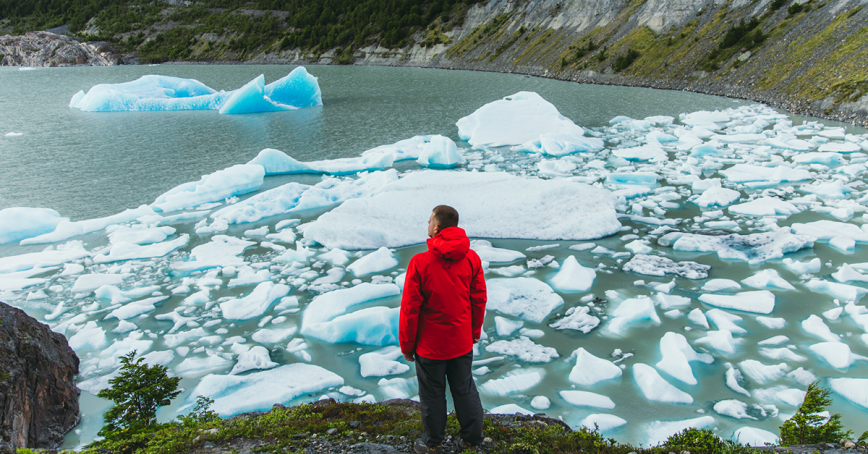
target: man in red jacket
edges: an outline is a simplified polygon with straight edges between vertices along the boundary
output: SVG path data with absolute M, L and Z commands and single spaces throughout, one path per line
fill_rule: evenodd
M 400 347 L 405 359 L 416 364 L 423 428 L 422 439 L 416 441 L 415 449 L 417 453 L 442 453 L 441 443 L 444 439 L 447 415 L 445 388 L 448 381 L 460 427 L 459 448 L 471 448 L 483 441 L 483 409 L 471 372 L 474 342 L 479 341 L 487 297 L 481 261 L 478 255 L 468 247 L 470 243 L 463 229 L 457 227 L 459 217 L 455 208 L 441 205 L 434 208 L 428 223 L 428 251 L 414 256 L 408 264 L 401 305 L 399 329 Z

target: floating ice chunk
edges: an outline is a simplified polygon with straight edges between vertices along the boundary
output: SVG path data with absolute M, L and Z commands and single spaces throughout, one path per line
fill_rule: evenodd
M 763 389 L 756 389 L 754 392 L 754 397 L 761 402 L 780 403 L 797 408 L 803 402 L 806 392 L 799 389 L 791 388 L 781 385 Z
M 296 250 L 288 249 L 279 256 L 274 259 L 274 262 L 279 263 L 290 263 L 294 262 L 301 263 L 306 263 L 310 257 L 316 254 L 315 251 L 308 248 L 301 242 L 296 242 Z
M 765 167 L 757 165 L 745 164 L 737 164 L 727 169 L 718 171 L 718 172 L 726 177 L 729 181 L 737 183 L 743 183 L 763 181 L 774 182 L 792 182 L 808 180 L 812 180 L 812 175 L 808 170 L 800 169 L 795 169 L 785 166 Z
M 630 326 L 645 322 L 649 324 L 659 325 L 661 322 L 652 299 L 642 296 L 636 298 L 632 298 L 622 301 L 616 309 L 609 314 L 611 318 L 606 326 L 607 332 L 617 335 L 623 335 Z
M 860 147 L 858 144 L 849 142 L 830 142 L 822 144 L 818 147 L 818 152 L 829 153 L 852 153 L 860 151 Z
M 189 241 L 189 234 L 183 234 L 176 239 L 166 242 L 141 246 L 133 243 L 121 242 L 112 245 L 108 252 L 93 256 L 94 263 L 107 263 L 126 260 L 130 260 L 152 258 L 165 256 L 171 252 L 187 245 Z
M 389 145 L 383 145 L 364 151 L 361 156 L 378 158 L 385 155 L 391 156 L 394 162 L 406 160 L 416 160 L 421 154 L 426 144 L 430 141 L 432 136 L 428 135 L 419 135 L 409 139 L 405 139 Z
M 747 332 L 745 329 L 733 323 L 744 319 L 742 317 L 717 309 L 712 309 L 707 311 L 706 315 L 711 322 L 719 329 L 728 331 L 734 334 L 746 334 Z
M 504 396 L 516 392 L 520 392 L 528 390 L 532 388 L 541 382 L 545 374 L 544 369 L 532 368 L 518 369 L 511 371 L 499 378 L 495 379 L 491 379 L 479 386 L 479 389 L 482 393 L 497 396 Z
M 531 406 L 536 409 L 540 410 L 544 410 L 549 408 L 551 404 L 550 400 L 544 396 L 535 396 L 531 402 Z
M 287 213 L 297 206 L 302 195 L 310 186 L 293 182 L 265 191 L 238 203 L 226 207 L 211 214 L 211 218 L 224 221 L 228 224 L 237 224 L 255 222 L 268 217 Z
M 489 410 L 489 414 L 495 414 L 514 415 L 519 414 L 528 416 L 532 416 L 534 412 L 525 409 L 515 404 L 506 404 L 494 408 Z
M 648 254 L 654 250 L 645 242 L 641 240 L 635 240 L 625 246 L 625 248 L 635 254 Z
M 360 355 L 359 360 L 362 377 L 379 377 L 400 374 L 407 372 L 410 368 L 408 365 L 395 360 L 403 357 L 399 346 L 390 346 L 379 350 Z
M 831 275 L 835 280 L 842 283 L 855 282 L 868 282 L 868 276 L 865 275 L 857 271 L 852 267 L 848 264 L 844 263 L 839 270 Z
M 156 310 L 156 304 L 166 300 L 170 296 L 161 296 L 157 297 L 149 298 L 130 303 L 120 307 L 112 311 L 105 317 L 106 319 L 113 318 L 120 320 L 126 320 Z
M 730 355 L 734 354 L 736 350 L 736 346 L 740 341 L 733 339 L 732 331 L 724 330 L 718 330 L 716 331 L 708 331 L 705 337 L 697 339 L 694 343 L 698 345 L 706 346 L 715 350 L 725 355 Z
M 764 290 L 762 291 L 754 291 L 742 292 L 732 295 L 703 294 L 698 299 L 702 302 L 708 305 L 723 308 L 761 314 L 769 314 L 773 311 L 775 304 L 775 297 L 773 293 Z
M 132 275 L 128 274 L 86 274 L 78 277 L 70 290 L 74 293 L 89 293 L 105 285 L 114 285 L 114 286 L 122 284 L 124 280 L 128 279 Z
M 231 288 L 261 283 L 271 279 L 271 272 L 267 269 L 263 269 L 258 271 L 246 266 L 242 266 L 237 272 L 236 277 L 231 279 L 226 287 Z
M 760 348 L 759 351 L 760 354 L 768 358 L 775 360 L 781 360 L 794 361 L 799 362 L 807 360 L 807 358 L 803 356 L 797 354 L 791 350 L 787 348 Z
M 829 378 L 828 382 L 831 389 L 846 399 L 853 403 L 868 410 L 868 378 Z
M 142 356 L 144 363 L 150 366 L 160 365 L 165 366 L 169 366 L 174 359 L 176 354 L 170 350 L 165 351 L 156 351 L 150 352 Z
M 541 134 L 538 139 L 531 140 L 511 148 L 512 151 L 518 151 L 532 153 L 538 153 L 553 156 L 564 156 L 575 153 L 602 150 L 605 146 L 604 140 L 597 138 L 584 136 L 582 131 L 578 133 L 557 133 Z
M 590 315 L 590 308 L 586 306 L 573 307 L 567 310 L 564 317 L 549 325 L 551 328 L 560 330 L 569 329 L 580 331 L 586 334 L 595 328 L 600 324 L 600 320 L 597 316 Z
M 765 340 L 758 342 L 758 345 L 764 346 L 769 345 L 777 345 L 781 344 L 790 340 L 788 336 L 782 335 L 777 335 Z
M 676 403 L 691 404 L 694 400 L 690 395 L 678 389 L 663 379 L 655 369 L 645 364 L 639 363 L 635 363 L 632 368 L 634 379 L 642 392 L 645 398 L 651 401 L 670 403 Z
M 20 244 L 25 245 L 34 244 L 53 243 L 63 241 L 72 237 L 101 230 L 111 225 L 129 222 L 133 221 L 142 216 L 155 215 L 154 211 L 145 204 L 135 209 L 129 209 L 117 214 L 101 218 L 78 221 L 74 221 L 62 220 L 53 231 L 34 237 L 23 239 Z
M 686 384 L 695 385 L 697 381 L 693 373 L 689 361 L 699 361 L 708 364 L 712 363 L 713 359 L 711 355 L 698 353 L 691 347 L 684 336 L 680 334 L 672 332 L 668 332 L 661 338 L 659 346 L 662 357 L 661 361 L 656 364 L 657 369 L 665 372 L 674 378 Z
M 781 378 L 790 370 L 790 366 L 785 363 L 781 363 L 776 365 L 767 365 L 755 360 L 745 360 L 738 363 L 743 373 L 755 382 L 761 385 L 768 384 Z
M 779 329 L 783 328 L 786 324 L 786 320 L 783 318 L 777 318 L 758 316 L 756 319 L 758 322 L 767 328 L 772 329 Z
M 125 243 L 130 243 L 140 245 L 163 242 L 169 236 L 175 233 L 175 229 L 171 227 L 146 227 L 142 228 L 138 224 L 135 228 L 114 225 L 105 227 L 111 244 Z
M 396 343 L 398 338 L 398 308 L 374 307 L 346 314 L 351 307 L 374 300 L 399 295 L 401 290 L 394 284 L 377 284 L 363 283 L 354 287 L 332 291 L 316 297 L 308 306 L 303 315 L 301 333 L 330 343 L 353 342 L 369 345 L 386 345 Z
M 268 351 L 265 347 L 259 346 L 254 346 L 249 350 L 240 354 L 239 355 L 236 363 L 229 373 L 231 375 L 236 375 L 250 370 L 263 369 L 270 369 L 279 365 L 271 360 Z
M 688 320 L 693 323 L 706 329 L 708 329 L 709 325 L 704 313 L 698 308 L 694 308 L 688 315 Z
M 717 292 L 722 291 L 737 290 L 741 288 L 741 285 L 734 281 L 729 279 L 712 279 L 703 284 L 702 290 L 708 292 Z
M 307 72 L 306 68 L 300 66 L 292 70 L 288 75 L 265 86 L 265 95 L 273 102 L 282 105 L 300 108 L 316 106 L 322 106 L 322 97 L 318 79 Z
M 535 343 L 525 336 L 522 336 L 517 339 L 508 341 L 504 340 L 499 340 L 488 345 L 484 348 L 488 352 L 510 356 L 514 356 L 523 361 L 533 363 L 547 363 L 560 356 L 554 348 L 543 346 Z
M 263 315 L 271 306 L 276 300 L 285 296 L 289 293 L 290 287 L 283 284 L 275 284 L 272 282 L 263 282 L 258 285 L 248 296 L 232 299 L 219 304 L 224 319 L 233 320 L 248 320 Z
M 496 330 L 498 336 L 509 336 L 524 325 L 524 321 L 515 321 L 499 316 L 495 316 L 494 318 Z
M 68 341 L 69 345 L 74 351 L 79 352 L 98 349 L 102 347 L 106 344 L 106 340 L 105 331 L 97 325 L 95 321 L 88 321 L 85 326 L 78 330 Z
M 358 277 L 381 272 L 397 266 L 399 262 L 387 247 L 382 247 L 377 250 L 359 259 L 347 267 L 347 270 L 351 272 Z
M 155 209 L 164 212 L 174 211 L 211 202 L 221 201 L 227 198 L 255 191 L 261 187 L 264 177 L 264 168 L 259 165 L 236 165 L 201 177 L 199 181 L 185 183 L 174 188 L 159 196 L 151 206 Z
M 679 121 L 684 124 L 691 126 L 705 126 L 710 124 L 716 127 L 715 123 L 723 123 L 728 122 L 732 119 L 728 113 L 719 111 L 696 111 L 698 112 L 686 113 L 681 113 L 679 116 Z
M 122 304 L 147 295 L 159 290 L 160 286 L 149 286 L 134 288 L 122 291 L 113 285 L 102 285 L 94 292 L 94 296 L 101 301 L 105 301 L 104 306 L 108 306 L 116 304 Z
M 407 399 L 418 392 L 418 382 L 414 377 L 408 378 L 380 379 L 378 383 L 381 392 L 389 399 Z
M 171 264 L 173 270 L 181 272 L 189 272 L 217 267 L 238 266 L 245 264 L 244 259 L 238 256 L 242 254 L 245 249 L 256 244 L 255 242 L 240 239 L 224 235 L 216 235 L 212 237 L 210 242 L 193 248 L 190 253 L 189 260 L 185 262 L 175 262 Z
M 807 223 L 794 223 L 791 227 L 796 234 L 812 236 L 819 241 L 825 241 L 830 240 L 835 237 L 849 237 L 861 243 L 868 242 L 868 233 L 865 232 L 856 225 L 850 223 L 827 220 L 821 220 Z
M 465 158 L 459 153 L 455 142 L 448 138 L 441 135 L 435 135 L 431 137 L 429 142 L 423 146 L 423 150 L 418 159 L 418 162 L 421 166 L 433 168 L 453 168 L 466 162 Z
M 800 262 L 786 257 L 782 262 L 784 266 L 785 266 L 795 274 L 799 275 L 819 272 L 821 268 L 821 261 L 818 257 L 805 262 Z
M 335 248 L 324 254 L 319 255 L 317 259 L 330 263 L 333 266 L 342 266 L 346 264 L 349 260 L 349 256 L 348 252 L 343 250 L 339 248 Z
M 725 382 L 727 386 L 732 390 L 738 393 L 745 395 L 749 397 L 751 396 L 750 392 L 743 388 L 741 384 L 744 380 L 742 373 L 738 369 L 734 368 L 731 364 L 727 363 L 727 370 L 725 373 Z
M 279 343 L 294 335 L 298 327 L 292 326 L 287 328 L 278 328 L 272 329 L 264 328 L 258 330 L 251 335 L 251 339 L 256 342 L 264 344 L 274 344 Z
M 264 112 L 288 110 L 293 110 L 295 107 L 274 102 L 265 95 L 265 82 L 264 75 L 260 75 L 255 78 L 240 88 L 232 92 L 220 103 L 219 114 L 239 114 L 259 112 Z
M 596 273 L 594 269 L 585 267 L 578 263 L 575 257 L 570 255 L 562 263 L 559 271 L 550 281 L 551 286 L 556 290 L 563 293 L 576 292 L 585 292 L 591 288 L 596 277 Z
M 611 151 L 613 155 L 620 157 L 629 161 L 668 161 L 668 155 L 659 145 L 652 145 L 648 145 L 628 148 L 616 149 Z
M 744 203 L 728 207 L 730 213 L 755 216 L 787 216 L 801 212 L 796 206 L 790 203 L 774 197 L 763 197 Z
M 523 91 L 485 105 L 478 109 L 471 115 L 462 118 L 457 122 L 459 138 L 467 141 L 475 148 L 523 144 L 530 141 L 539 139 L 542 134 L 560 134 L 565 133 L 582 135 L 584 130 L 559 113 L 556 107 L 536 93 Z
M 615 408 L 615 403 L 608 397 L 600 394 L 584 391 L 569 390 L 565 391 L 560 391 L 559 394 L 566 402 L 572 405 L 580 407 L 589 407 L 607 409 L 611 409 Z
M 746 403 L 733 399 L 723 400 L 716 403 L 713 407 L 714 411 L 720 415 L 727 416 L 737 419 L 751 419 L 756 420 L 757 418 L 750 416 L 747 412 L 748 405 Z
M 833 367 L 840 370 L 849 368 L 856 360 L 868 360 L 868 358 L 852 353 L 848 345 L 839 341 L 832 342 L 824 342 L 811 345 L 809 349 L 824 361 Z
M 58 224 L 65 221 L 68 222 L 69 218 L 63 218 L 54 210 L 45 208 L 14 207 L 0 210 L 0 244 L 20 241 L 29 238 L 49 233 L 55 230 Z
M 637 254 L 621 268 L 625 272 L 634 272 L 638 274 L 663 277 L 667 274 L 675 274 L 690 279 L 703 279 L 708 277 L 708 272 L 711 268 L 710 266 L 690 261 L 675 262 L 665 257 L 642 254 Z
M 716 252 L 721 259 L 746 261 L 751 264 L 761 263 L 768 260 L 783 257 L 784 254 L 797 251 L 804 248 L 813 246 L 814 236 L 801 234 L 793 235 L 788 228 L 782 228 L 772 232 L 741 235 L 736 234 L 717 236 L 676 232 L 667 234 L 657 240 L 660 246 L 672 246 L 674 250 L 686 252 Z
M 325 389 L 341 386 L 345 383 L 340 376 L 318 366 L 296 363 L 242 376 L 236 375 L 208 375 L 202 378 L 190 394 L 187 407 L 183 407 L 178 411 L 183 411 L 192 405 L 194 397 L 200 395 L 214 399 L 211 409 L 223 417 L 227 417 L 244 412 L 269 410 L 275 403 L 286 404 L 298 397 L 319 392 Z M 291 381 L 286 379 L 293 376 Z
M 282 151 L 270 148 L 262 149 L 255 158 L 247 163 L 249 165 L 259 165 L 263 167 L 266 175 L 308 173 L 318 173 L 318 170 L 313 169 L 310 163 L 302 163 L 292 158 Z M 296 183 L 291 183 L 283 186 L 290 186 L 289 190 L 299 184 Z
M 490 263 L 508 263 L 523 259 L 526 257 L 522 252 L 506 249 L 493 247 L 489 241 L 483 240 L 471 240 L 470 247 L 479 255 L 481 260 Z
M 627 421 L 615 415 L 603 414 L 591 414 L 584 418 L 580 423 L 578 424 L 591 430 L 598 430 L 599 432 L 603 432 L 617 428 L 625 425 Z
M 810 152 L 808 153 L 804 153 L 798 154 L 792 157 L 793 162 L 805 164 L 824 164 L 828 165 L 833 164 L 839 164 L 845 162 L 840 154 L 832 152 Z
M 199 327 L 200 328 L 195 328 L 188 331 L 180 332 L 176 334 L 167 334 L 163 336 L 165 344 L 168 348 L 174 348 L 191 340 L 205 337 L 207 334 L 203 328 Z
M 836 199 L 846 198 L 849 193 L 853 192 L 853 189 L 846 186 L 839 179 L 831 182 L 811 184 L 806 184 L 799 187 L 799 191 L 811 194 L 815 194 L 821 198 Z
M 535 278 L 521 277 L 517 278 L 495 278 L 487 281 L 488 299 L 486 309 L 517 317 L 530 322 L 540 323 L 552 312 L 563 305 L 563 299 L 553 291 L 551 287 Z
M 539 175 L 552 178 L 559 177 L 568 177 L 573 175 L 573 171 L 578 167 L 574 162 L 567 160 L 546 160 L 537 161 L 536 165 Z
M 733 438 L 737 443 L 749 446 L 760 447 L 768 445 L 777 445 L 779 442 L 778 436 L 768 431 L 761 429 L 749 427 L 743 427 L 736 430 L 733 434 Z
M 706 208 L 719 207 L 723 207 L 728 206 L 737 201 L 741 196 L 740 192 L 731 189 L 723 188 L 710 188 L 702 193 L 694 202 L 698 206 Z
M 603 381 L 621 377 L 622 371 L 619 367 L 611 362 L 592 355 L 583 348 L 579 348 L 571 355 L 576 357 L 576 364 L 572 369 L 569 376 L 570 381 L 579 385 L 590 386 Z
M 349 200 L 306 226 L 304 237 L 331 248 L 338 247 L 345 249 L 373 249 L 381 247 L 400 247 L 425 242 L 425 230 L 419 228 L 416 219 L 427 219 L 433 206 L 448 204 L 462 213 L 462 225 L 469 237 L 494 238 L 519 238 L 549 240 L 581 240 L 597 238 L 615 233 L 620 227 L 614 207 L 616 201 L 609 191 L 562 179 L 552 180 L 527 179 L 503 173 L 446 172 L 430 170 L 412 173 L 397 181 L 380 188 L 373 197 Z M 550 219 L 555 220 L 542 226 L 537 219 Z M 521 207 L 522 215 L 516 217 L 516 207 Z
M 855 286 L 816 279 L 812 279 L 805 284 L 805 287 L 813 291 L 818 292 L 825 293 L 840 299 L 847 301 L 857 301 L 868 292 L 865 288 Z

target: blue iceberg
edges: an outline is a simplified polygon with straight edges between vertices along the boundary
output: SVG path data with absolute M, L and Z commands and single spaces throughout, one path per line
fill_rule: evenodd
M 298 67 L 281 79 L 266 85 L 263 74 L 236 90 L 218 92 L 196 80 L 156 75 L 146 75 L 134 81 L 117 84 L 97 84 L 85 94 L 83 90 L 75 94 L 71 100 L 69 106 L 87 112 L 155 111 L 198 110 L 218 110 L 220 114 L 233 114 L 293 110 L 305 107 L 322 105 L 321 91 L 316 78 L 308 73 L 304 67 Z

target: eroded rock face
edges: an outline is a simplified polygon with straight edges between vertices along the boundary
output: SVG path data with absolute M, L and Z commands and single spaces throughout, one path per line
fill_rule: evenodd
M 121 63 L 121 56 L 113 52 L 110 44 L 102 42 L 85 43 L 79 42 L 67 36 L 42 31 L 38 32 L 30 32 L 22 36 L 0 35 L 0 66 L 26 66 L 49 67 L 82 65 L 97 66 L 113 66 Z
M 79 360 L 63 335 L 51 331 L 48 327 L 29 316 L 21 310 L 0 302 L 0 387 L 3 391 L 0 396 L 0 444 L 10 443 L 12 448 L 54 448 L 62 442 L 64 435 L 78 423 L 79 406 L 78 401 L 79 391 L 74 382 L 74 376 L 78 373 Z

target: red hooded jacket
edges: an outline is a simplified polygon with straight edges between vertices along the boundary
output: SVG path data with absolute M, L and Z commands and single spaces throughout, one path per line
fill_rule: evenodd
M 483 322 L 487 295 L 481 261 L 478 255 L 468 247 L 470 243 L 463 229 L 456 227 L 448 227 L 439 232 L 435 237 L 427 240 L 428 251 L 414 256 L 409 263 L 405 280 L 400 310 L 399 337 L 401 351 L 406 354 L 417 353 L 424 358 L 438 360 L 452 359 L 466 354 L 472 350 L 473 340 L 479 338 Z

